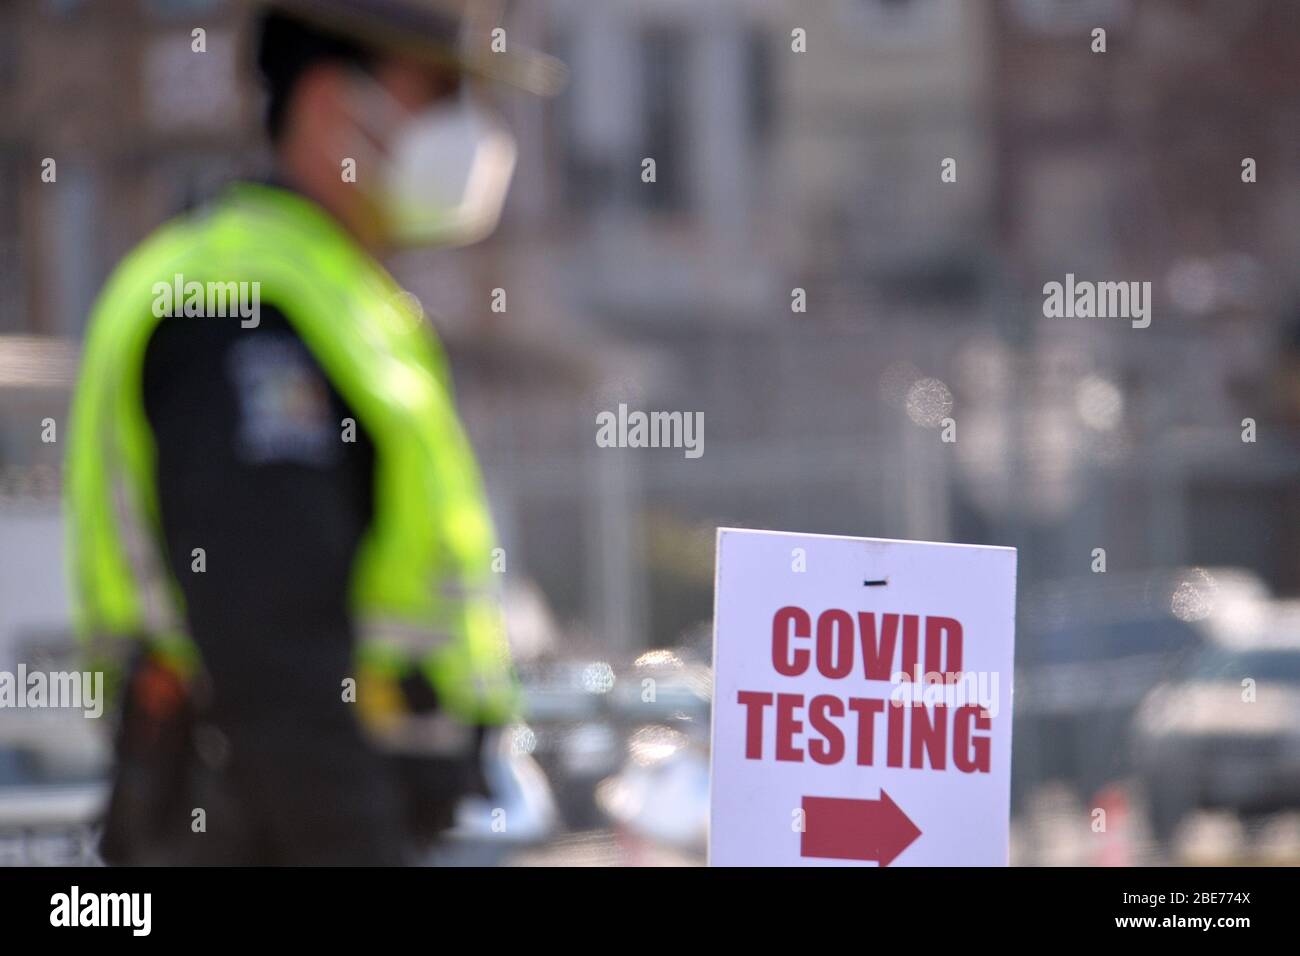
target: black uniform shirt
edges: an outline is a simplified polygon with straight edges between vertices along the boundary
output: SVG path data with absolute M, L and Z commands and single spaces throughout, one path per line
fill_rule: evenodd
M 144 401 L 157 444 L 157 481 L 168 562 L 186 597 L 188 623 L 212 683 L 212 721 L 234 736 L 267 743 L 305 741 L 322 732 L 356 734 L 351 708 L 342 702 L 342 679 L 353 675 L 353 637 L 347 598 L 353 560 L 372 513 L 373 445 L 358 421 L 354 441 L 345 441 L 346 420 L 356 418 L 282 314 L 263 303 L 258 326 L 244 329 L 237 318 L 165 318 L 150 339 L 144 368 Z

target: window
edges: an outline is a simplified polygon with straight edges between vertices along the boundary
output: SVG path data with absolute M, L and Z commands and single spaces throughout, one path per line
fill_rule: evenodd
M 637 202 L 653 209 L 663 211 L 677 211 L 685 206 L 689 181 L 685 165 L 688 161 L 688 134 L 684 124 L 689 123 L 690 111 L 685 89 L 689 39 L 682 28 L 657 26 L 645 30 L 641 44 L 642 109 L 642 143 L 638 158 L 638 168 L 643 157 L 653 157 L 656 162 L 656 187 L 636 190 Z
M 21 256 L 22 222 L 20 214 L 20 185 L 24 180 L 23 169 L 30 178 L 33 164 L 20 164 L 18 155 L 14 152 L 0 152 L 0 224 L 4 224 L 0 231 L 0 301 L 5 305 L 0 311 L 0 333 L 25 331 L 26 320 Z

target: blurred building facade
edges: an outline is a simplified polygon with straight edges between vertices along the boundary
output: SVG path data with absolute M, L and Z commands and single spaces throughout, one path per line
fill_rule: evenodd
M 1290 0 L 1190 4 L 1166 0 L 718 0 L 705 4 L 677 0 L 515 3 L 506 27 L 567 59 L 572 85 L 555 103 L 504 103 L 522 143 L 519 177 L 501 233 L 474 250 L 403 255 L 393 264 L 453 349 L 463 407 L 484 462 L 512 574 L 538 580 L 575 643 L 615 655 L 697 634 L 711 612 L 713 528 L 720 525 L 1007 544 L 1022 547 L 1022 586 L 1085 572 L 1098 546 L 1116 570 L 1194 563 L 1248 567 L 1284 594 L 1300 591 L 1297 399 L 1294 383 L 1296 216 L 1300 209 L 1300 85 L 1296 78 L 1300 17 Z M 159 221 L 213 193 L 227 178 L 265 170 L 257 94 L 240 62 L 244 8 L 229 0 L 15 0 L 0 7 L 0 109 L 19 120 L 0 132 L 0 356 L 6 513 L 55 529 L 59 445 L 40 442 L 42 419 L 62 421 L 85 312 L 113 263 Z M 1041 286 L 1070 272 L 1082 278 L 1151 280 L 1156 301 L 1150 329 L 1111 320 L 1043 319 Z M 677 449 L 598 449 L 595 415 L 619 407 L 704 413 L 704 456 L 689 460 Z M 1258 182 L 1241 182 L 1242 157 L 1258 161 Z M 1107 29 L 1108 52 L 1092 53 L 1092 29 Z M 1245 417 L 1258 421 L 1258 442 L 1240 441 Z M 44 158 L 57 160 L 57 183 L 41 182 Z M 23 581 L 7 541 L 4 576 Z M 655 159 L 656 182 L 641 181 L 644 159 Z M 504 313 L 490 308 L 496 288 L 508 295 Z M 941 181 L 944 160 L 955 160 L 955 182 Z M 207 53 L 194 53 L 194 29 L 203 29 Z M 948 417 L 958 440 L 940 440 Z

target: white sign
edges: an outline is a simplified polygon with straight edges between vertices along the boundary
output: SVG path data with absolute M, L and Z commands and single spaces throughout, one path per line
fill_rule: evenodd
M 1004 865 L 1008 860 L 1016 549 L 726 529 L 718 530 L 715 596 L 710 861 L 711 865 Z

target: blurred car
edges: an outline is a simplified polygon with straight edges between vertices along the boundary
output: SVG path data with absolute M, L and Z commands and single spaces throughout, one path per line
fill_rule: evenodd
M 1029 785 L 1055 779 L 1070 785 L 1083 801 L 1103 786 L 1130 776 L 1134 769 L 1125 743 L 1136 711 L 1150 690 L 1181 670 L 1208 642 L 1227 638 L 1255 619 L 1268 602 L 1268 591 L 1254 575 L 1234 569 L 1167 569 L 1145 573 L 1092 575 L 1053 583 L 1027 596 L 1021 607 L 1015 690 L 1016 773 L 1012 791 L 1018 805 Z
M 432 865 L 453 866 L 457 865 L 478 866 L 501 865 L 511 855 L 540 844 L 556 835 L 560 821 L 556 800 L 543 770 L 531 754 L 536 737 L 527 725 L 516 725 L 503 731 L 493 731 L 484 747 L 483 772 L 490 796 L 473 795 L 462 798 L 456 809 L 453 827 L 442 836 L 426 862 Z
M 609 661 L 584 657 L 531 661 L 519 668 L 524 691 L 524 712 L 535 737 L 532 751 L 549 778 L 568 828 L 580 831 L 608 823 L 608 812 L 596 803 L 596 786 L 624 765 L 626 745 L 645 724 L 656 723 L 684 729 L 701 728 L 707 734 L 712 681 L 711 670 L 696 648 L 682 646 L 645 651 L 634 659 Z
M 665 725 L 648 725 L 637 730 L 628 741 L 628 757 L 620 771 L 601 783 L 597 790 L 597 801 L 633 854 L 641 845 L 667 847 L 701 860 L 706 852 L 709 812 L 710 769 L 707 743 L 699 729 L 689 733 Z
M 1300 601 L 1278 602 L 1258 631 L 1211 644 L 1198 653 L 1182 675 L 1153 689 L 1134 718 L 1133 750 L 1155 837 L 1167 841 L 1187 814 L 1199 808 L 1230 809 L 1247 816 L 1300 808 Z
M 670 849 L 686 860 L 703 860 L 706 851 L 709 804 L 709 763 L 708 744 L 712 690 L 712 670 L 697 647 L 687 645 L 648 651 L 637 657 L 611 696 L 611 705 L 622 726 L 633 728 L 626 738 L 626 758 L 617 772 L 601 782 L 596 791 L 598 807 L 611 822 L 632 859 L 639 859 L 655 849 Z

